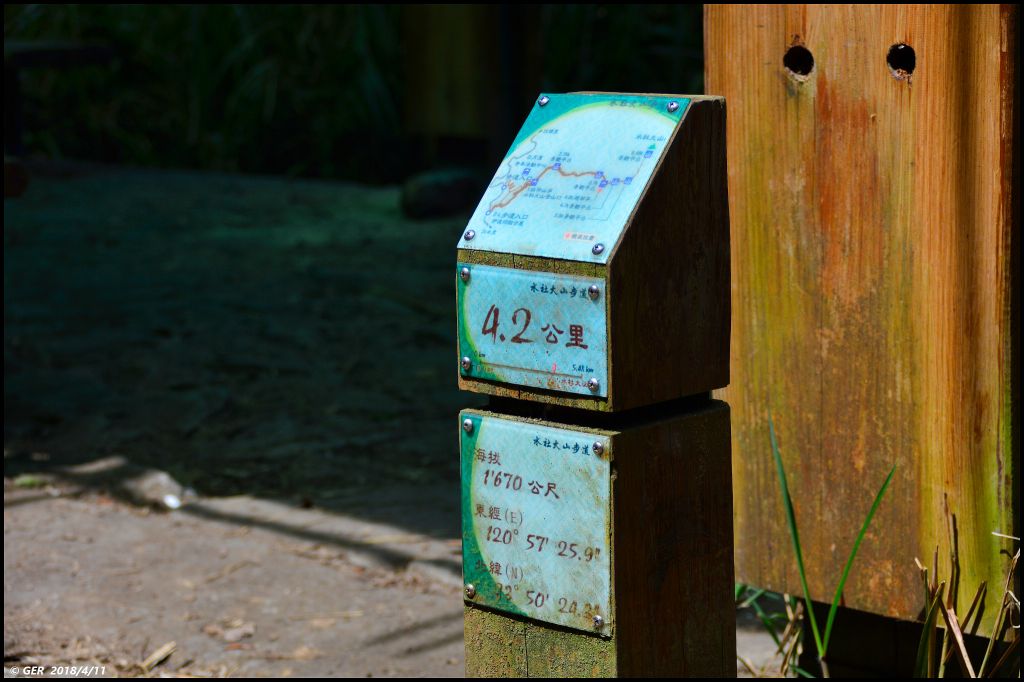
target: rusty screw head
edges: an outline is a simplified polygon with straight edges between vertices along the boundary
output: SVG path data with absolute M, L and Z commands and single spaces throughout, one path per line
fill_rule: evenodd
M 594 629 L 602 629 L 604 625 L 604 618 L 600 615 L 593 615 L 593 623 Z
M 472 360 L 467 356 L 463 356 L 460 361 L 460 365 L 463 371 L 463 372 L 467 373 L 471 370 L 472 366 Z
M 548 96 L 544 95 L 545 96 L 541 96 L 538 100 L 538 105 L 542 107 L 548 104 L 550 100 Z
M 603 253 L 605 246 L 601 243 L 596 243 L 592 248 L 592 253 L 595 255 L 599 255 Z
M 470 599 L 474 598 L 476 594 L 476 587 L 472 584 L 466 584 L 464 590 L 466 597 Z
M 597 300 L 600 294 L 600 288 L 596 285 L 591 285 L 588 289 L 588 293 L 589 297 L 593 300 Z
M 604 448 L 605 450 L 604 444 L 600 441 L 595 441 L 592 446 L 593 451 L 595 455 L 600 456 L 604 453 Z
M 593 392 L 597 392 L 600 388 L 600 381 L 596 378 L 590 378 L 587 383 L 588 388 Z
M 470 230 L 466 230 L 464 234 L 464 238 L 466 241 L 470 241 L 474 239 L 476 235 L 475 230 L 469 229 Z
M 679 108 L 678 102 L 672 101 L 667 104 L 667 109 L 669 113 L 675 113 Z
M 468 283 L 470 279 L 471 273 L 470 275 L 470 270 L 467 266 L 460 269 L 460 277 L 463 282 Z
M 474 429 L 474 425 L 472 419 L 467 418 L 463 420 L 462 426 L 463 430 L 468 434 L 472 433 Z

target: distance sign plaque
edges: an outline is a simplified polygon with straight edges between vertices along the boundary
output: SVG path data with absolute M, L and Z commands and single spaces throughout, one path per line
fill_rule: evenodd
M 463 376 L 517 385 L 598 397 L 607 397 L 607 322 L 604 279 L 461 263 L 457 267 L 457 289 L 460 370 Z
M 461 438 L 463 566 L 467 600 L 506 612 L 602 635 L 611 635 L 610 514 L 610 457 L 608 437 L 582 431 L 569 430 L 466 411 L 460 415 Z

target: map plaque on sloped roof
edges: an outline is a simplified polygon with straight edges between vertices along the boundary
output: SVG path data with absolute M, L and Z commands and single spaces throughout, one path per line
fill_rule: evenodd
M 541 95 L 487 188 L 459 242 L 459 248 L 599 263 L 605 264 L 629 221 L 688 107 L 690 99 L 661 96 L 601 93 L 572 93 Z

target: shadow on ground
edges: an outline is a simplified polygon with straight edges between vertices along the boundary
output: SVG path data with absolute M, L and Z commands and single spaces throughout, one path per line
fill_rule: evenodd
M 477 400 L 456 390 L 454 355 L 454 249 L 462 219 L 413 222 L 401 217 L 397 190 L 279 179 L 52 165 L 35 168 L 31 186 L 24 198 L 5 201 L 5 476 L 39 472 L 118 455 L 137 465 L 162 469 L 203 496 L 247 494 L 379 520 L 438 537 L 458 537 L 457 410 Z

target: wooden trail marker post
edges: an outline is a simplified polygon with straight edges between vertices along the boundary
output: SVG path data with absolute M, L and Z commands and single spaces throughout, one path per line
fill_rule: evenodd
M 460 413 L 466 672 L 472 676 L 523 676 L 736 675 L 729 408 L 708 393 L 728 383 L 730 293 L 723 98 L 575 92 L 540 96 L 460 239 L 456 272 L 460 387 L 493 396 L 487 409 Z

